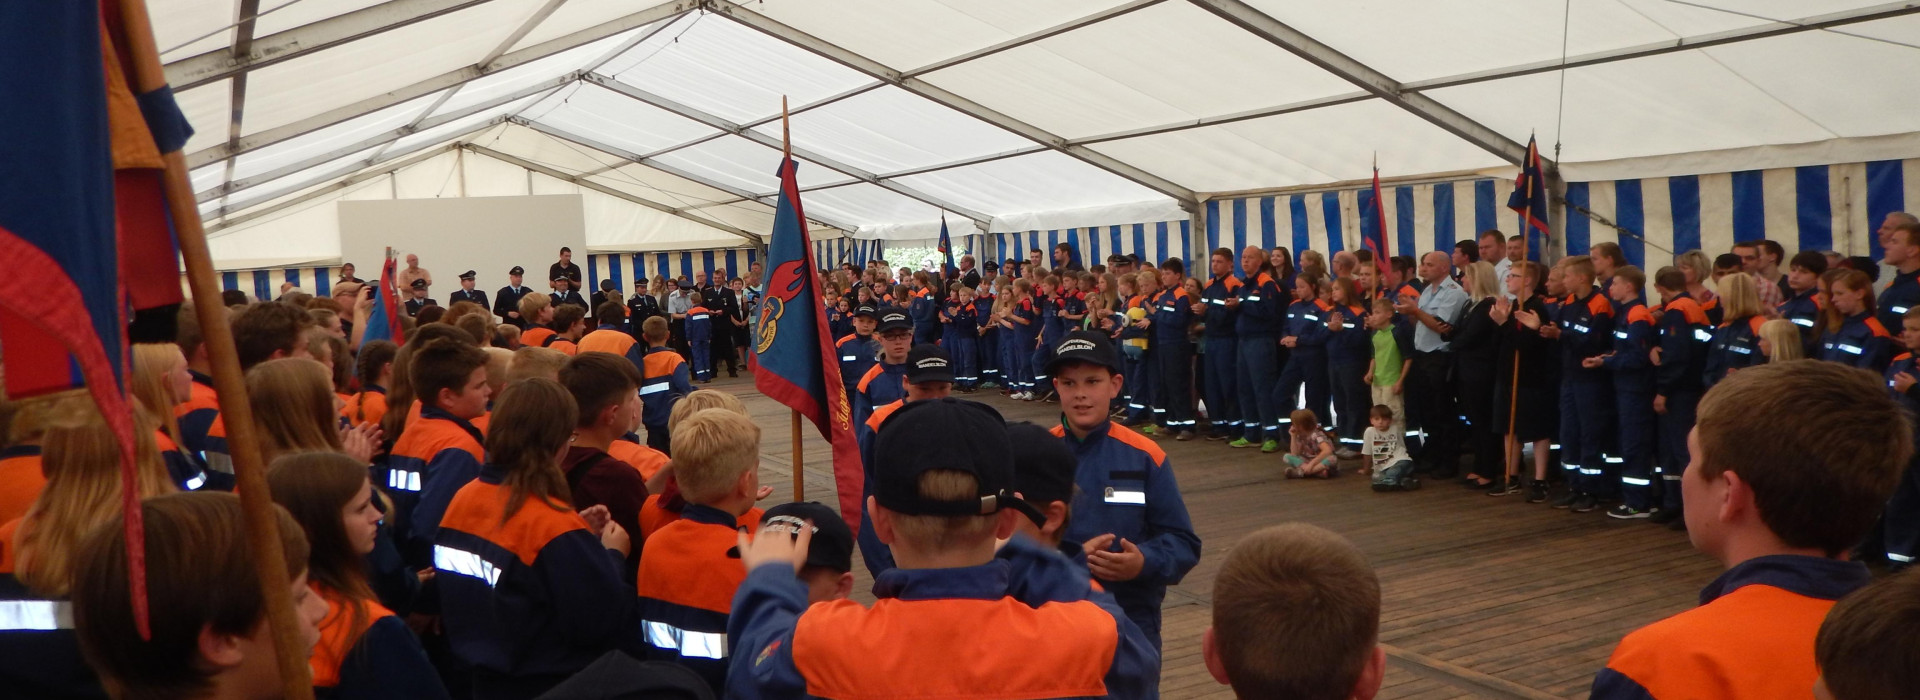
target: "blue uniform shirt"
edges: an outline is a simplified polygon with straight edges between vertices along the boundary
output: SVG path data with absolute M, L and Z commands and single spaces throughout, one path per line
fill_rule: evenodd
M 1837 330 L 1823 335 L 1818 359 L 1837 362 L 1879 373 L 1887 367 L 1893 355 L 1893 343 L 1891 335 L 1879 319 L 1863 312 L 1847 318 Z
M 1203 319 L 1205 336 L 1211 338 L 1235 338 L 1239 311 L 1226 305 L 1227 298 L 1241 298 L 1241 289 L 1247 286 L 1238 278 L 1230 274 L 1224 276 L 1212 278 L 1202 290 L 1202 301 L 1207 305 Z
M 1238 292 L 1241 300 L 1235 322 L 1235 334 L 1243 338 L 1254 337 L 1267 338 L 1276 337 L 1283 331 L 1286 318 L 1286 305 L 1289 297 L 1269 274 L 1262 272 L 1239 287 Z
M 1137 545 L 1145 560 L 1140 575 L 1131 581 L 1101 582 L 1158 649 L 1161 609 L 1166 587 L 1179 582 L 1197 563 L 1202 542 L 1194 530 L 1170 463 L 1159 446 L 1133 430 L 1109 422 L 1089 433 L 1084 440 L 1073 438 L 1064 425 L 1053 428 L 1054 434 L 1063 438 L 1079 459 L 1075 480 L 1080 492 L 1074 497 L 1072 516 L 1064 538 L 1085 542 L 1109 532 L 1117 537 L 1110 551 L 1120 551 L 1120 538 Z
M 1920 269 L 1913 272 L 1897 274 L 1878 298 L 1877 308 L 1879 321 L 1887 329 L 1897 329 L 1901 327 L 1901 317 L 1910 309 L 1920 305 Z
M 1150 328 L 1156 341 L 1165 342 L 1187 342 L 1188 329 L 1193 319 L 1191 307 L 1192 302 L 1183 287 L 1177 286 L 1159 293 L 1154 299 L 1154 306 L 1150 311 L 1152 318 Z

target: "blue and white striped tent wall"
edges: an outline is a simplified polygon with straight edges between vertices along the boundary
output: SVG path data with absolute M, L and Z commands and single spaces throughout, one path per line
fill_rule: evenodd
M 1079 254 L 1083 265 L 1102 263 L 1111 254 L 1137 254 L 1145 261 L 1156 264 L 1170 257 L 1190 259 L 1191 221 L 1177 221 L 1003 233 L 996 233 L 997 257 L 1025 259 L 1029 250 L 1036 249 L 1049 252 L 1059 243 L 1069 243 Z
M 813 241 L 815 264 L 823 268 L 837 267 L 842 263 L 852 263 L 857 267 L 863 268 L 870 259 L 884 259 L 884 241 L 859 239 L 847 237 Z
M 1373 227 L 1374 208 L 1371 188 L 1207 201 L 1207 243 L 1210 250 L 1225 247 L 1238 251 L 1252 243 L 1268 249 L 1283 245 L 1297 256 L 1302 249 L 1330 253 L 1359 247 L 1362 227 Z M 1497 227 L 1512 234 L 1518 231 L 1519 216 L 1504 206 L 1514 187 L 1510 179 L 1483 178 L 1382 188 L 1384 217 L 1387 221 L 1385 243 L 1389 255 L 1413 255 L 1430 250 L 1450 250 L 1456 240 L 1471 239 L 1480 231 Z
M 631 280 L 650 279 L 656 275 L 664 275 L 671 279 L 683 275 L 690 279 L 697 271 L 711 277 L 715 269 L 726 269 L 729 277 L 739 276 L 758 260 L 758 252 L 752 249 L 712 249 L 689 251 L 630 253 L 599 253 L 586 256 L 586 291 L 597 290 L 600 280 L 611 279 L 622 291 L 632 292 Z
M 1711 255 L 1727 252 L 1737 240 L 1770 239 L 1782 245 L 1790 254 L 1802 250 L 1835 250 L 1847 255 L 1882 256 L 1875 230 L 1887 213 L 1920 205 L 1920 159 L 1908 159 L 1615 181 L 1568 183 L 1567 200 L 1640 235 L 1644 242 L 1589 218 L 1569 215 L 1565 248 L 1571 254 L 1583 254 L 1596 242 L 1617 241 L 1632 264 L 1658 266 L 1669 264 L 1673 254 L 1697 248 Z
M 290 282 L 302 289 L 317 296 L 330 296 L 332 282 L 338 278 L 339 266 L 307 267 L 242 270 L 228 270 L 220 272 L 222 290 L 239 290 L 258 300 L 270 300 L 280 296 L 280 284 Z
M 1594 243 L 1618 241 L 1631 264 L 1656 267 L 1670 264 L 1674 254 L 1697 248 L 1712 254 L 1727 252 L 1736 241 L 1769 238 L 1789 250 L 1837 250 L 1848 255 L 1881 256 L 1874 230 L 1887 213 L 1920 205 L 1920 159 L 1911 159 L 1640 179 L 1568 183 L 1566 200 L 1639 235 L 1623 235 L 1613 227 L 1568 209 L 1565 234 L 1547 243 L 1555 253 L 1586 254 Z M 1208 246 L 1238 249 L 1250 244 L 1332 252 L 1357 247 L 1363 227 L 1372 226 L 1372 192 L 1366 189 L 1208 201 Z M 1388 253 L 1396 255 L 1451 249 L 1453 243 L 1492 227 L 1513 234 L 1520 230 L 1518 215 L 1504 207 L 1514 185 L 1509 178 L 1485 178 L 1383 188 Z

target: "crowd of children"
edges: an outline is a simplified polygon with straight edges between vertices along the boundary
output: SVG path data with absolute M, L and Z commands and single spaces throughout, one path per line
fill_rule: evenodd
M 1868 588 L 1863 559 L 1904 567 L 1920 544 L 1920 488 L 1911 465 L 1913 421 L 1887 418 L 1920 408 L 1920 221 L 1895 213 L 1880 231 L 1889 280 L 1877 265 L 1747 241 L 1716 260 L 1694 250 L 1648 274 L 1607 243 L 1547 266 L 1509 255 L 1500 231 L 1419 260 L 1279 250 L 1212 251 L 1199 278 L 1178 258 L 1152 265 L 1123 254 L 1084 268 L 1070 250 L 940 274 L 842 268 L 820 277 L 866 475 L 859 514 L 803 503 L 760 510 L 760 429 L 732 395 L 694 388 L 716 372 L 716 322 L 738 308 L 691 292 L 635 312 L 606 289 L 590 330 L 583 305 L 525 293 L 505 318 L 470 300 L 404 322 L 405 342 L 361 341 L 373 304 L 363 293 L 236 305 L 229 312 L 319 694 L 339 698 L 528 698 L 645 691 L 661 697 L 1157 697 L 1162 653 L 1160 612 L 1167 590 L 1197 565 L 1202 549 L 1160 437 L 1261 450 L 1287 478 L 1330 478 L 1357 467 L 1378 491 L 1406 491 L 1452 477 L 1465 455 L 1468 487 L 1581 511 L 1673 522 L 1729 568 L 1695 610 L 1628 636 L 1595 681 L 1594 697 L 1761 697 L 1792 683 L 1840 699 L 1912 696 L 1914 666 L 1876 657 L 1900 633 L 1874 620 L 1914 620 L 1913 573 Z M 109 429 L 83 396 L 6 403 L 0 470 L 0 687 L 35 697 L 267 697 L 277 694 L 252 555 L 242 541 L 225 430 L 197 317 L 182 309 L 175 343 L 135 346 L 129 379 L 138 441 L 134 478 L 124 481 Z M 1203 661 L 1243 697 L 1368 697 L 1380 685 L 1379 586 L 1363 556 L 1334 534 L 1297 524 L 1246 536 L 1221 565 Z M 134 633 L 119 513 L 127 486 L 143 501 L 153 633 Z M 989 406 L 952 397 L 984 389 L 1060 406 L 1058 426 L 1010 425 Z M 874 578 L 874 605 L 849 602 L 855 544 Z

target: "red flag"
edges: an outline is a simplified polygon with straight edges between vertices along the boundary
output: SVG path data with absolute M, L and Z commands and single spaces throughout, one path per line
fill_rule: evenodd
M 1373 251 L 1375 265 L 1383 280 L 1389 269 L 1388 258 L 1385 248 L 1385 220 L 1378 166 L 1374 166 L 1371 189 L 1372 195 L 1372 203 L 1371 210 L 1373 226 L 1366 226 L 1363 216 L 1362 242 L 1363 246 Z

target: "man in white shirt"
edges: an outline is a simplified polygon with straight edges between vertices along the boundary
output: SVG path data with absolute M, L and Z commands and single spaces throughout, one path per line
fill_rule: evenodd
M 1497 229 L 1490 229 L 1481 233 L 1479 237 L 1479 254 L 1481 260 L 1491 262 L 1495 270 L 1495 279 L 1503 289 L 1513 261 L 1509 259 L 1507 252 L 1507 237 Z M 1509 299 L 1513 296 L 1509 293 Z
M 1418 425 L 1428 435 L 1414 457 L 1437 478 L 1452 478 L 1457 472 L 1462 432 L 1459 428 L 1459 413 L 1455 406 L 1455 391 L 1451 380 L 1452 354 L 1448 337 L 1470 301 L 1469 296 L 1452 277 L 1453 265 L 1448 253 L 1433 250 L 1422 257 L 1418 274 L 1426 284 L 1416 303 L 1401 298 L 1395 302 L 1396 311 L 1415 320 L 1413 361 L 1405 384 L 1407 391 L 1408 426 Z

